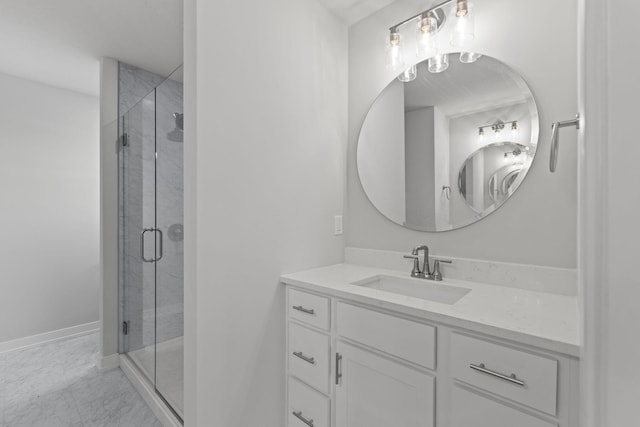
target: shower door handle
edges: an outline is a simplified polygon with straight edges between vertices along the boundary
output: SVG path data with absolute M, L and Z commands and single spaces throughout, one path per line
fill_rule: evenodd
M 161 230 L 157 228 L 155 228 L 154 231 L 157 231 L 155 232 L 159 233 L 159 257 L 158 257 L 153 261 L 157 262 L 161 260 L 163 256 L 163 234 Z
M 147 259 L 145 256 L 145 242 L 144 237 L 147 232 L 155 231 L 155 229 L 153 228 L 146 228 L 141 232 L 140 239 L 140 255 L 143 262 L 151 263 L 157 261 L 154 259 Z

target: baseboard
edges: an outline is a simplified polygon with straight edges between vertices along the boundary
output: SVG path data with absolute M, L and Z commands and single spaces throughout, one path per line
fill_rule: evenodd
M 57 330 L 4 342 L 0 343 L 0 353 L 3 353 L 28 348 L 43 344 L 86 335 L 100 331 L 100 322 L 98 321 Z
M 183 427 L 182 424 L 164 402 L 156 393 L 153 387 L 127 355 L 121 353 L 120 358 L 120 368 L 131 382 L 135 388 L 149 406 L 160 422 L 166 427 Z
M 97 368 L 101 371 L 105 371 L 117 368 L 120 366 L 120 354 L 111 354 L 113 355 L 106 356 L 99 358 L 97 364 Z

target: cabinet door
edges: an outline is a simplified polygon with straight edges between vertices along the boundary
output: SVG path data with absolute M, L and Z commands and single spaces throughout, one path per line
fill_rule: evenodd
M 336 349 L 341 358 L 338 362 L 338 372 L 342 375 L 336 387 L 335 399 L 336 415 L 336 427 L 388 427 L 392 426 L 413 427 L 434 427 L 434 393 L 435 379 L 426 373 L 345 343 L 338 341 Z
M 488 398 L 454 385 L 452 396 L 452 427 L 557 427 L 557 423 L 551 423 L 530 415 L 524 413 Z

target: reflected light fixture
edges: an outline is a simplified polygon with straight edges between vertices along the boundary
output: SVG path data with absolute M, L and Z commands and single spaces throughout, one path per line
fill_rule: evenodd
M 440 73 L 444 71 L 449 67 L 448 54 L 439 54 L 428 59 L 428 71 L 431 73 Z
M 481 126 L 481 128 L 479 128 L 479 135 L 478 139 L 480 143 L 484 142 L 484 130 Z
M 482 55 L 477 53 L 471 52 L 461 52 L 459 58 L 460 62 L 465 64 L 472 63 L 476 62 Z
M 414 79 L 411 69 L 406 69 L 403 52 L 403 43 L 400 31 L 402 26 L 411 22 L 417 22 L 416 33 L 416 53 L 420 59 L 428 58 L 428 70 L 433 73 L 443 72 L 448 68 L 449 62 L 448 54 L 442 54 L 438 52 L 437 34 L 443 26 L 447 18 L 447 14 L 442 10 L 447 6 L 453 4 L 451 18 L 454 26 L 451 32 L 451 44 L 455 46 L 462 46 L 475 38 L 473 9 L 472 4 L 467 0 L 444 0 L 432 7 L 389 28 L 389 36 L 386 40 L 386 65 L 397 73 L 403 74 L 398 78 L 402 81 L 409 81 Z M 482 55 L 466 51 L 460 54 L 460 62 L 465 63 L 473 63 Z
M 512 123 L 511 130 L 511 134 L 513 138 L 517 138 L 518 136 L 518 132 L 517 121 L 515 121 Z
M 403 56 L 401 40 L 401 36 L 397 28 L 393 28 L 395 29 L 391 29 L 387 45 L 386 54 L 386 66 L 397 72 L 403 69 L 404 65 L 404 60 Z
M 399 75 L 398 78 L 401 82 L 410 82 L 416 79 L 417 75 L 417 66 L 414 64 Z
M 502 136 L 502 132 L 507 125 L 511 124 L 511 135 L 516 138 L 518 130 L 517 120 L 505 122 L 499 119 L 494 122 L 494 123 L 486 125 L 480 126 L 478 127 L 479 131 L 479 136 L 481 139 L 484 135 L 484 128 L 490 128 L 494 132 L 494 136 L 495 140 L 499 140 Z

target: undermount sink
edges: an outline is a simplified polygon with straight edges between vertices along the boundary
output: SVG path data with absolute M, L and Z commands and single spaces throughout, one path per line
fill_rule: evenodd
M 428 281 L 424 279 L 406 278 L 383 275 L 377 275 L 353 283 L 351 284 L 355 285 L 383 291 L 437 302 L 447 304 L 453 304 L 457 302 L 468 293 L 470 289 Z

